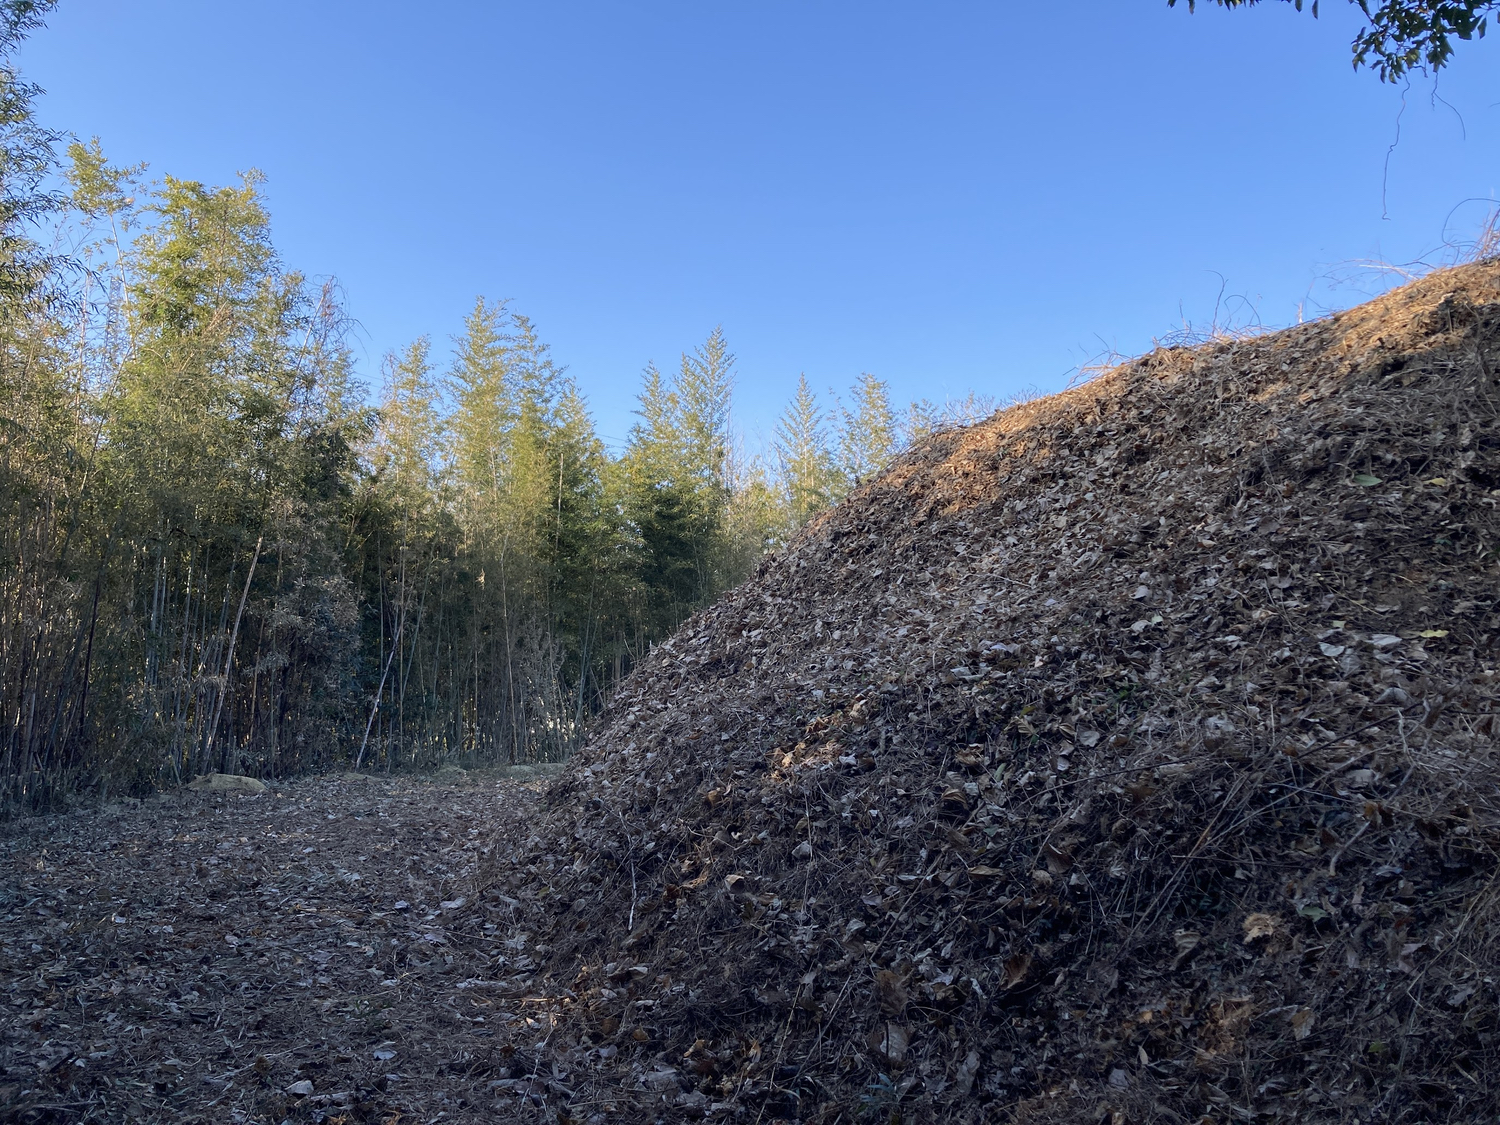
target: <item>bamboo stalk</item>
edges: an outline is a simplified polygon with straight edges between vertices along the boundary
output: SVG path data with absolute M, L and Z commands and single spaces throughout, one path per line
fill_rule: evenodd
M 238 632 L 263 542 L 263 535 L 258 538 L 245 584 L 236 614 L 232 631 L 229 639 L 222 684 L 216 703 L 205 750 L 205 761 L 211 762 L 220 718 L 229 687 L 229 679 Z

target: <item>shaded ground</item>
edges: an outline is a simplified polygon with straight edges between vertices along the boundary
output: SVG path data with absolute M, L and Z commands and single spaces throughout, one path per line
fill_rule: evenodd
M 473 909 L 475 871 L 502 815 L 527 812 L 544 779 L 456 774 L 434 780 L 333 777 L 290 783 L 259 797 L 181 794 L 0 826 L 0 1121 L 421 1121 L 490 1118 L 500 1096 L 509 1118 L 519 1108 L 514 1087 L 534 1083 L 510 1042 L 539 1038 L 522 996 L 499 1011 L 497 978 L 530 968 L 525 935 Z

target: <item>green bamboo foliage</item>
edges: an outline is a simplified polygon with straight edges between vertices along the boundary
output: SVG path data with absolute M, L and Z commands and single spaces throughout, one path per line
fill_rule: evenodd
M 888 464 L 902 444 L 895 415 L 892 408 L 887 387 L 872 374 L 862 373 L 850 391 L 850 406 L 840 410 L 841 425 L 837 440 L 837 465 L 842 484 L 847 487 L 873 476 Z
M 139 205 L 127 189 L 140 170 L 110 168 L 96 145 L 74 146 L 70 174 L 80 270 L 56 278 L 84 278 L 74 291 L 5 303 L 4 447 L 0 457 L 6 540 L 17 548 L 0 566 L 0 697 L 6 726 L 0 778 L 7 804 L 46 802 L 59 790 L 91 784 L 145 787 L 210 769 L 284 771 L 317 763 L 321 746 L 340 736 L 357 689 L 359 638 L 356 592 L 344 569 L 344 521 L 355 448 L 370 420 L 357 404 L 337 301 L 277 264 L 255 178 L 222 190 L 168 178 Z
M 777 426 L 774 445 L 785 492 L 787 517 L 792 528 L 800 527 L 813 515 L 830 505 L 844 490 L 845 484 L 835 459 L 828 430 L 828 418 L 806 378 L 803 374 L 799 379 L 794 397 Z
M 728 536 L 727 519 L 732 495 L 730 409 L 734 361 L 721 330 L 716 329 L 698 350 L 682 356 L 676 377 L 667 380 L 653 365 L 647 368 L 639 401 L 639 422 L 632 428 L 624 458 L 626 511 L 635 541 L 635 574 L 645 600 L 643 639 L 663 635 L 741 577 L 729 569 L 735 553 Z
M 271 776 L 348 764 L 374 770 L 564 758 L 643 652 L 747 574 L 802 524 L 892 457 L 904 440 L 882 383 L 862 375 L 845 408 L 822 409 L 804 378 L 767 462 L 745 454 L 730 417 L 736 362 L 718 328 L 666 374 L 648 366 L 625 450 L 613 455 L 598 438 L 580 387 L 553 360 L 534 323 L 503 302 L 476 301 L 450 351 L 423 337 L 385 360 L 373 408 L 355 375 L 337 286 L 313 286 L 277 258 L 258 175 L 219 187 L 110 164 L 98 141 L 71 144 L 56 193 L 47 190 L 53 138 L 31 125 L 28 86 L 0 67 L 0 294 L 0 810 L 43 807 L 76 792 L 144 791 L 214 770 Z M 41 254 L 42 232 L 67 255 Z

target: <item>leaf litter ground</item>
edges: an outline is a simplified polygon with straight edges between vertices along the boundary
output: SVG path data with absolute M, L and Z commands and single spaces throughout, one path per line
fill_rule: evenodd
M 1500 802 L 1496 714 L 1500 512 L 1500 262 L 1437 273 L 1352 311 L 1265 337 L 1159 350 L 1071 391 L 925 442 L 813 524 L 753 578 L 642 661 L 565 775 L 531 800 L 501 792 L 442 810 L 443 797 L 392 796 L 386 818 L 323 831 L 337 796 L 289 827 L 394 844 L 378 864 L 360 844 L 287 895 L 281 870 L 237 874 L 216 900 L 186 878 L 194 863 L 245 863 L 256 818 L 171 855 L 176 878 L 138 925 L 194 925 L 198 973 L 170 970 L 153 990 L 154 937 L 110 964 L 105 946 L 137 923 L 73 922 L 59 896 L 18 898 L 6 934 L 26 968 L 11 990 L 18 1040 L 5 1081 L 102 1114 L 352 1120 L 971 1122 L 1491 1121 L 1496 1103 Z M 79 870 L 124 870 L 119 830 L 69 821 Z M 260 926 L 296 952 L 225 946 L 250 926 L 233 913 L 263 902 Z M 251 1058 L 224 1029 L 230 1012 L 243 1021 L 269 1012 Z M 108 1019 L 100 968 L 141 977 Z M 45 826 L 17 856 L 53 862 Z M 178 813 L 183 833 L 214 823 Z
M 433 781 L 330 777 L 288 783 L 259 798 L 188 792 L 0 826 L 0 1121 L 426 1121 L 495 1100 L 490 1081 L 507 1060 L 507 1022 L 526 1021 L 524 1002 L 498 1012 L 490 985 L 498 970 L 532 963 L 513 935 L 464 911 L 495 820 L 535 808 L 540 781 L 457 771 Z

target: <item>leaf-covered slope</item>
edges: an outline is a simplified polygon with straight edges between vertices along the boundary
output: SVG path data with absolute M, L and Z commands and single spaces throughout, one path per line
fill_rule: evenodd
M 813 525 L 751 581 L 657 649 L 627 683 L 550 801 L 549 818 L 495 870 L 494 891 L 540 895 L 530 922 L 563 1021 L 546 1043 L 587 1102 L 633 1116 L 749 1113 L 750 1119 L 885 1120 L 894 1108 L 919 1120 L 1187 1120 L 1276 1115 L 1302 1120 L 1479 1119 L 1491 1104 L 1495 1050 L 1496 658 L 1500 476 L 1500 266 L 1492 261 L 1436 274 L 1347 313 L 1257 339 L 1157 351 L 1077 389 L 928 441 Z

